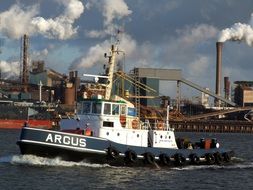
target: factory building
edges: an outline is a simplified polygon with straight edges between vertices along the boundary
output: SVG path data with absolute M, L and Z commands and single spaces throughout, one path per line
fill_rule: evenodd
M 246 106 L 253 106 L 253 82 L 251 81 L 237 81 L 233 83 L 236 85 L 236 86 L 234 90 L 234 99 L 235 103 L 239 106 L 245 107 Z
M 54 86 L 60 85 L 64 77 L 65 76 L 51 69 L 45 69 L 45 65 L 44 61 L 33 61 L 32 65 L 32 69 L 30 72 L 29 79 L 29 83 L 32 84 L 38 85 L 41 82 L 43 86 L 53 87 Z
M 146 78 L 141 78 L 140 81 L 145 85 L 146 85 L 151 88 L 155 90 L 155 92 L 150 92 L 146 90 L 142 89 L 140 89 L 140 95 L 145 97 L 154 96 L 154 98 L 146 98 L 140 99 L 140 101 L 141 105 L 145 106 L 160 107 L 161 98 L 159 96 L 159 79 L 155 78 L 150 78 L 144 77 Z

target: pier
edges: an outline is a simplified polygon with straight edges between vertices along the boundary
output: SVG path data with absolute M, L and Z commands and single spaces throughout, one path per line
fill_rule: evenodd
M 253 122 L 245 121 L 224 120 L 203 120 L 201 121 L 170 121 L 170 125 L 174 128 L 176 132 L 204 132 L 223 133 L 253 133 Z

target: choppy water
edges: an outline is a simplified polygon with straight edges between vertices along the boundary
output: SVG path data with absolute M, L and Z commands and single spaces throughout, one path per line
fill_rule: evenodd
M 20 156 L 18 148 L 15 143 L 19 136 L 19 130 L 0 130 L 0 189 L 69 189 L 73 190 L 80 189 L 168 189 L 245 189 L 253 189 L 253 135 L 249 134 L 214 134 L 200 133 L 196 134 L 190 133 L 177 133 L 177 136 L 184 137 L 188 137 L 194 141 L 198 140 L 202 137 L 215 137 L 219 140 L 220 144 L 235 151 L 236 157 L 231 164 L 224 166 L 189 166 L 181 168 L 174 167 L 170 168 L 157 168 L 141 167 L 137 168 L 121 167 L 112 167 L 108 165 L 91 164 L 83 162 L 78 163 L 62 161 L 58 159 L 49 159 L 32 156 Z

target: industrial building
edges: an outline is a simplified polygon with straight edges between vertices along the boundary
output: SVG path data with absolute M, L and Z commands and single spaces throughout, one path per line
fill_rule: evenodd
M 236 86 L 234 90 L 234 100 L 237 105 L 242 107 L 249 106 L 253 106 L 253 81 L 235 81 L 234 83 Z

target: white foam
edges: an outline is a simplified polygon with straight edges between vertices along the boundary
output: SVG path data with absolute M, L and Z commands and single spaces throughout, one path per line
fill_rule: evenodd
M 197 170 L 212 169 L 216 170 L 217 169 L 228 169 L 226 170 L 235 169 L 252 169 L 253 167 L 253 162 L 243 162 L 241 163 L 231 163 L 223 165 L 195 165 L 197 166 L 193 165 L 190 165 L 182 167 L 173 167 L 172 170 L 177 170 L 181 171 L 182 169 L 182 171 L 186 170 L 190 171 L 188 170 Z
M 51 158 L 53 159 L 48 158 L 40 157 L 32 155 L 12 155 L 14 156 L 10 156 L 0 157 L 0 163 L 20 164 L 23 165 L 42 166 L 55 166 L 53 167 L 62 166 L 67 167 L 80 166 L 96 168 L 98 168 L 111 167 L 107 164 L 95 164 L 84 162 L 86 161 L 78 162 L 64 161 L 59 158 Z

